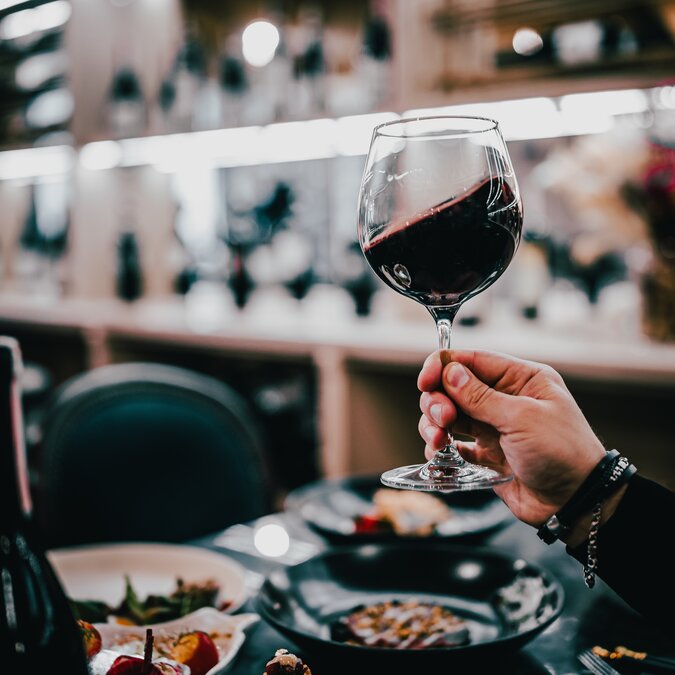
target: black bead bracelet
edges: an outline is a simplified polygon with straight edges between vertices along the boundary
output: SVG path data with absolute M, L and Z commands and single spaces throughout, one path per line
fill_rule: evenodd
M 566 535 L 577 521 L 584 515 L 592 511 L 597 511 L 599 505 L 612 494 L 636 472 L 636 468 L 616 450 L 610 450 L 605 456 L 594 468 L 567 503 L 555 514 L 548 519 L 538 530 L 537 534 L 545 543 L 550 544 Z

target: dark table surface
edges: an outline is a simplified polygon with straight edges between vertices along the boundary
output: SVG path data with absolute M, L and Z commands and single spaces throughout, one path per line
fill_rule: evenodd
M 485 665 L 467 672 L 511 673 L 520 675 L 539 674 L 563 675 L 588 672 L 577 661 L 577 655 L 582 649 L 599 644 L 610 648 L 619 645 L 663 655 L 675 656 L 674 645 L 667 637 L 636 614 L 600 580 L 592 590 L 585 587 L 581 564 L 567 555 L 561 542 L 548 546 L 538 539 L 533 529 L 515 520 L 505 527 L 479 540 L 471 539 L 470 545 L 489 547 L 524 559 L 546 568 L 559 580 L 565 591 L 565 605 L 562 615 L 544 632 L 509 659 L 502 658 L 485 672 Z M 292 564 L 316 551 L 333 546 L 305 525 L 294 513 L 281 513 L 263 518 L 246 526 L 236 526 L 216 536 L 201 539 L 194 543 L 226 554 L 236 559 L 254 574 L 266 575 L 281 565 Z M 286 648 L 302 656 L 302 651 L 262 620 L 247 630 L 248 639 L 228 672 L 232 675 L 261 675 L 266 662 L 278 648 Z M 272 523 L 282 526 L 290 536 L 289 555 L 279 558 L 269 558 L 259 554 L 253 544 L 253 532 L 263 525 Z M 255 597 L 251 597 L 241 611 L 255 611 Z M 313 675 L 328 675 L 314 668 Z M 464 545 L 468 542 L 452 539 Z

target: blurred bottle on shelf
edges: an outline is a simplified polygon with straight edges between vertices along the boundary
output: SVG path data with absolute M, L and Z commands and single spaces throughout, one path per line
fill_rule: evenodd
M 207 63 L 205 50 L 192 30 L 188 30 L 183 45 L 179 51 L 170 72 L 161 84 L 159 95 L 159 102 L 164 114 L 166 131 L 179 132 L 192 131 L 196 125 L 208 124 L 210 118 L 216 119 L 218 114 L 213 112 L 213 96 L 210 89 L 206 92 L 204 100 L 200 102 L 199 98 L 207 82 Z M 198 107 L 205 103 L 208 109 L 202 112 Z
M 230 245 L 230 267 L 227 282 L 228 286 L 232 292 L 236 306 L 241 309 L 246 305 L 251 294 L 255 287 L 255 283 L 248 271 L 246 263 L 245 248 L 242 244 L 234 243 Z
M 334 260 L 334 280 L 348 292 L 354 303 L 355 312 L 359 316 L 367 316 L 371 310 L 372 300 L 378 286 L 378 280 L 367 265 L 358 241 L 350 241 Z
M 305 9 L 300 14 L 298 25 L 287 28 L 292 37 L 291 53 L 292 57 L 292 79 L 288 91 L 287 112 L 290 119 L 306 119 L 322 115 L 325 111 L 326 66 L 323 47 L 323 32 L 322 17 L 319 9 Z
M 66 177 L 56 176 L 50 177 L 36 178 L 30 186 L 30 201 L 20 242 L 21 248 L 20 274 L 25 284 L 49 295 L 61 295 L 62 283 L 59 265 L 67 249 L 69 229 L 69 186 Z
M 368 16 L 364 29 L 363 50 L 359 66 L 362 76 L 366 80 L 368 89 L 371 93 L 371 99 L 369 105 L 369 110 L 377 110 L 386 102 L 391 95 L 391 68 L 392 42 L 390 29 L 386 18 L 375 11 Z
M 146 128 L 146 106 L 139 78 L 134 70 L 129 67 L 122 67 L 116 71 L 113 77 L 106 104 L 106 113 L 109 129 L 112 136 L 116 138 L 134 137 L 142 135 Z
M 511 294 L 517 306 L 518 310 L 524 318 L 531 320 L 537 319 L 540 312 L 540 305 L 544 294 L 551 284 L 551 274 L 549 268 L 549 253 L 547 240 L 530 231 L 523 238 L 509 276 Z
M 233 54 L 226 53 L 221 57 L 220 68 L 221 108 L 222 113 L 221 120 L 223 127 L 243 126 L 246 122 L 243 115 L 244 109 L 245 97 L 249 89 L 249 84 L 244 62 Z
M 118 244 L 117 259 L 117 280 L 116 284 L 117 294 L 120 299 L 131 302 L 137 299 L 142 295 L 143 287 L 143 281 L 138 244 L 136 236 L 133 232 L 123 232 L 120 236 Z

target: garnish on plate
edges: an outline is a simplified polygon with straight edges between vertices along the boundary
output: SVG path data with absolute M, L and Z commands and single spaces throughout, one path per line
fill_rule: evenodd
M 220 588 L 217 583 L 210 579 L 200 582 L 187 583 L 181 578 L 177 579 L 175 591 L 168 595 L 150 595 L 142 601 L 138 596 L 129 577 L 125 575 L 125 597 L 117 607 L 112 607 L 103 602 L 94 600 L 70 600 L 77 618 L 90 623 L 105 623 L 111 615 L 121 625 L 145 625 L 165 622 L 182 617 L 204 607 L 216 607 Z M 232 603 L 224 602 L 217 608 L 223 610 Z
M 354 521 L 356 534 L 375 534 L 391 532 L 400 536 L 428 536 L 434 534 L 436 527 L 453 517 L 453 512 L 446 504 L 436 497 L 421 492 L 387 489 L 378 489 L 373 496 L 373 509 L 367 513 L 357 516 Z
M 264 674 L 262 675 L 312 675 L 310 668 L 298 657 L 285 649 L 279 649 L 275 652 L 275 656 L 266 664 Z
M 102 647 L 102 641 L 101 636 L 97 629 L 90 623 L 79 619 L 77 622 L 81 632 L 87 658 L 90 659 L 100 651 Z
M 180 635 L 176 640 L 170 652 L 173 659 L 189 667 L 191 675 L 204 675 L 216 665 L 220 658 L 218 650 L 214 642 L 206 632 L 202 631 L 192 631 Z
M 101 672 L 107 675 L 184 675 L 188 671 L 180 664 L 164 659 L 153 661 L 153 649 L 154 639 L 152 629 L 147 629 L 146 633 L 143 657 L 122 654 L 117 656 L 108 669 L 104 666 L 100 669 L 95 660 L 92 665 L 92 670 L 95 674 Z

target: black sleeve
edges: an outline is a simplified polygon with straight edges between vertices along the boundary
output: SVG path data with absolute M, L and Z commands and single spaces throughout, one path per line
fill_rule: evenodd
M 600 529 L 598 539 L 598 576 L 629 604 L 646 618 L 671 631 L 675 630 L 675 548 L 673 540 L 675 533 L 675 493 L 637 474 L 630 481 L 625 494 L 612 517 Z M 567 552 L 583 564 L 586 559 L 586 543 L 572 549 L 567 547 Z

